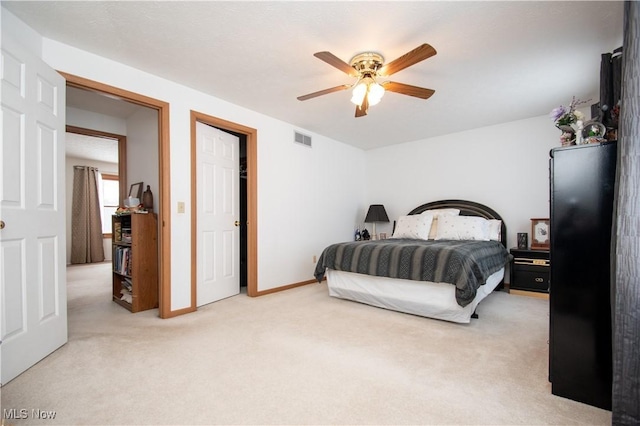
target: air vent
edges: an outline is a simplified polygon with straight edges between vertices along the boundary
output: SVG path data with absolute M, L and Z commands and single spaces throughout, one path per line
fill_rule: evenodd
M 311 137 L 298 132 L 295 132 L 295 142 L 306 146 L 311 147 L 312 146 L 312 142 Z

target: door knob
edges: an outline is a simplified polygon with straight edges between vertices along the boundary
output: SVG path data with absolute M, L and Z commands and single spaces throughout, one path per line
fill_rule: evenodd
M 234 224 L 236 227 L 239 226 L 240 226 L 240 221 L 235 221 Z
M 0 221 L 0 231 L 2 228 L 3 230 L 5 226 L 5 222 L 1 220 Z

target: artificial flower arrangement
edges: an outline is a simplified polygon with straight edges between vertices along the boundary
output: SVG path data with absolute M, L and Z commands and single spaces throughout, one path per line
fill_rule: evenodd
M 562 126 L 571 125 L 584 120 L 584 114 L 576 109 L 580 105 L 584 104 L 588 101 L 579 101 L 574 96 L 571 102 L 568 107 L 562 106 L 562 105 L 558 107 L 553 109 L 550 114 L 551 117 L 554 121 L 557 127 Z
M 563 131 L 560 139 L 562 146 L 570 145 L 576 142 L 576 135 L 580 136 L 583 129 L 584 114 L 576 109 L 580 105 L 587 103 L 589 101 L 582 101 L 575 98 L 575 95 L 568 107 L 561 105 L 553 109 L 550 114 L 550 117 L 554 120 L 556 127 Z

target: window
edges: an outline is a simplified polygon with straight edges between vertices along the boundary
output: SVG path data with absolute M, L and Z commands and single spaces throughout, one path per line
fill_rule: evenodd
M 111 217 L 116 211 L 119 205 L 119 177 L 116 175 L 102 174 L 102 231 L 105 237 L 111 237 Z

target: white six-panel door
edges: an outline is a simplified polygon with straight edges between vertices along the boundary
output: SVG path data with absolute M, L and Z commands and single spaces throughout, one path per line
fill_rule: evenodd
M 197 297 L 196 304 L 200 306 L 238 294 L 240 289 L 239 270 L 239 234 L 239 138 L 203 123 L 196 122 L 196 131 L 197 233 L 197 282 L 196 289 Z
M 5 226 L 0 230 L 1 328 L 2 341 L 0 345 L 1 383 L 5 384 L 65 343 L 67 339 L 66 277 L 64 190 L 65 186 L 64 158 L 65 110 L 65 81 L 60 75 L 3 33 L 1 56 L 1 123 L 2 127 L 0 189 L 0 218 Z

